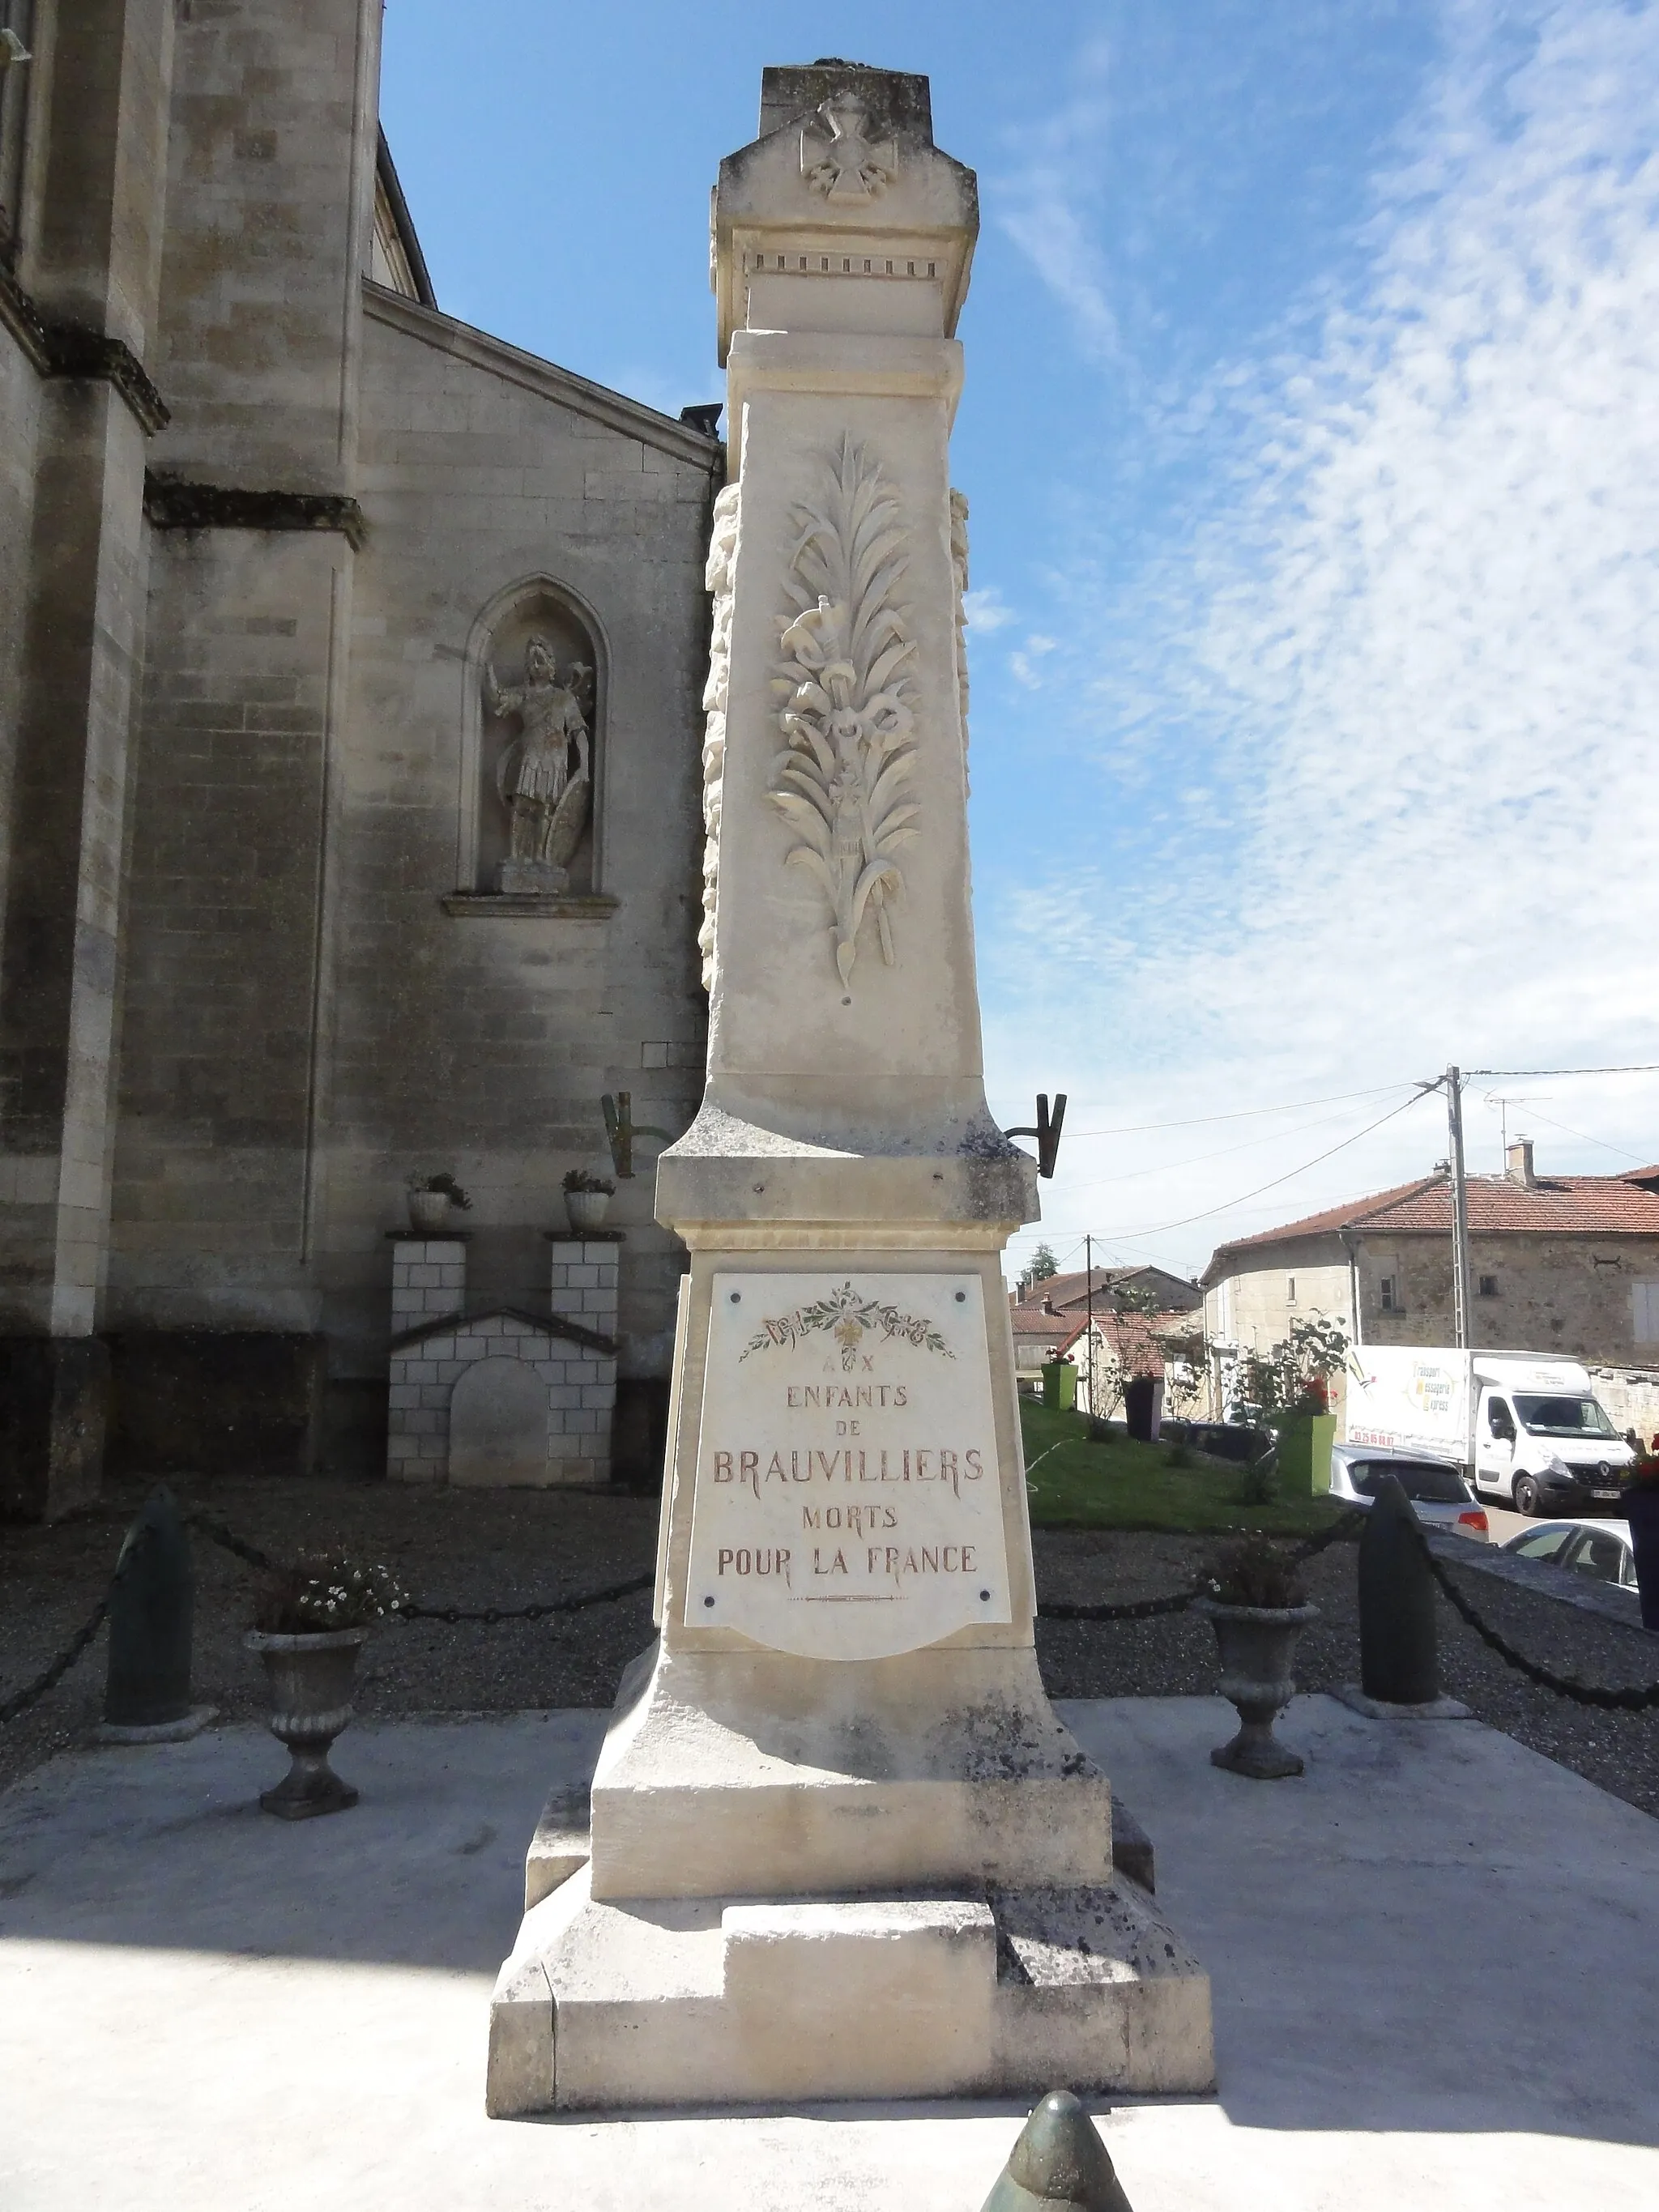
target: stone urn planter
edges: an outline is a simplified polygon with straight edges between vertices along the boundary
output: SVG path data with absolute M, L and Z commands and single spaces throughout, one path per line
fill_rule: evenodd
M 1220 1691 L 1239 1711 L 1241 1725 L 1236 1738 L 1211 1752 L 1212 1764 L 1249 1778 L 1271 1779 L 1299 1776 L 1305 1770 L 1303 1758 L 1279 1742 L 1273 1733 L 1273 1720 L 1294 1695 L 1293 1665 L 1295 1649 L 1304 1627 L 1318 1616 L 1319 1607 L 1310 1603 L 1281 1608 L 1229 1604 L 1207 1597 L 1194 1601 L 1214 1626 L 1222 1667 Z
M 368 1626 L 302 1633 L 246 1632 L 246 1647 L 261 1657 L 270 1684 L 274 1708 L 267 1724 L 291 1753 L 291 1769 L 280 1783 L 260 1795 L 261 1807 L 276 1816 L 293 1821 L 348 1809 L 358 1802 L 358 1790 L 341 1780 L 328 1764 L 328 1750 L 352 1717 L 351 1692 L 359 1655 L 372 1630 Z
M 411 1228 L 431 1235 L 442 1231 L 449 1219 L 453 1200 L 447 1192 L 428 1190 L 410 1190 L 407 1194 L 408 1209 Z
M 611 1194 L 609 1191 L 592 1190 L 567 1190 L 564 1194 L 564 1201 L 570 1229 L 580 1233 L 598 1230 L 604 1225 Z

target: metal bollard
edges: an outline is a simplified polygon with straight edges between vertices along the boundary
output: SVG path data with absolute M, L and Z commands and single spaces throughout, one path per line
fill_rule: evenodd
M 1132 2212 L 1107 2151 L 1083 2103 L 1069 2092 L 1056 2089 L 1047 2094 L 1030 2116 L 981 2212 Z
M 1397 1477 L 1385 1474 L 1379 1480 L 1360 1541 L 1358 1570 L 1362 1692 L 1366 1698 L 1394 1705 L 1429 1705 L 1440 1700 L 1435 1586 L 1413 1510 Z
M 108 1661 L 102 1726 L 97 1731 L 100 1741 L 136 1743 L 176 1741 L 196 1734 L 211 1715 L 211 1708 L 191 1706 L 194 1585 L 189 1536 L 171 1492 L 162 1487 L 147 1501 L 124 1540 L 109 1607 Z

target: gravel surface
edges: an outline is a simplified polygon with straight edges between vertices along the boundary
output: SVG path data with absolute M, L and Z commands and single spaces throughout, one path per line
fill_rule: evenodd
M 227 1480 L 191 1495 L 250 1542 L 278 1559 L 331 1545 L 386 1565 L 422 1602 L 507 1607 L 594 1589 L 651 1568 L 658 1516 L 655 1501 L 625 1496 L 416 1490 L 376 1484 Z M 649 1592 L 539 1624 L 391 1624 L 369 1642 L 360 1677 L 357 1710 L 368 1716 L 608 1705 L 623 1666 L 650 1637 Z M 1507 1668 L 1443 1603 L 1439 1612 L 1443 1685 L 1485 1721 L 1652 1814 L 1659 1815 L 1659 1715 L 1595 1712 L 1535 1687 Z M 100 1595 L 143 1488 L 113 1486 L 94 1510 L 51 1528 L 0 1528 L 0 1698 L 10 1694 L 53 1658 Z M 1176 1615 L 1134 1624 L 1039 1623 L 1037 1645 L 1046 1681 L 1054 1697 L 1213 1693 L 1218 1675 L 1212 1629 L 1200 1616 Z M 1559 1672 L 1602 1684 L 1644 1683 L 1659 1676 L 1659 1639 L 1481 1575 L 1468 1575 L 1464 1587 L 1480 1613 L 1520 1649 Z M 1042 1596 L 1095 1602 L 1152 1596 L 1188 1585 L 1215 1548 L 1215 1539 L 1104 1531 L 1037 1531 L 1034 1543 Z M 263 1676 L 240 1640 L 250 1615 L 252 1576 L 240 1562 L 198 1537 L 194 1694 L 229 1718 L 254 1718 L 265 1710 Z M 1322 1616 L 1304 1633 L 1297 1665 L 1300 1686 L 1324 1690 L 1358 1680 L 1353 1546 L 1343 1543 L 1313 1560 L 1305 1573 Z M 105 1659 L 101 1636 L 79 1666 L 26 1716 L 0 1731 L 0 1787 L 84 1735 L 99 1717 Z

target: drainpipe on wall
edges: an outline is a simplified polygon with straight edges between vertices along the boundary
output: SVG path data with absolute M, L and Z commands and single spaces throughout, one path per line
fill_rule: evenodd
M 1363 1326 L 1358 1271 L 1357 1240 L 1348 1232 L 1341 1232 L 1341 1241 L 1348 1256 L 1351 1303 L 1351 1333 L 1352 1344 L 1357 1346 L 1363 1343 Z

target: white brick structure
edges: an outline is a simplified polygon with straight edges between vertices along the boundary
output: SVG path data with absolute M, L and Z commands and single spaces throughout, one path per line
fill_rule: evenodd
M 550 1316 L 541 1316 L 508 1307 L 476 1315 L 465 1313 L 465 1240 L 398 1236 L 394 1244 L 387 1458 L 388 1478 L 410 1482 L 498 1480 L 544 1486 L 608 1483 L 611 1475 L 612 1419 L 616 1398 L 616 1330 L 620 1236 L 551 1237 Z M 457 1383 L 470 1369 L 482 1362 L 511 1361 L 532 1370 L 544 1391 L 545 1431 L 507 1471 L 494 1478 L 451 1462 L 451 1407 Z

